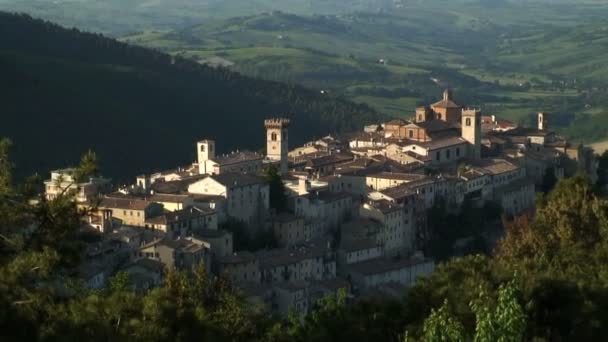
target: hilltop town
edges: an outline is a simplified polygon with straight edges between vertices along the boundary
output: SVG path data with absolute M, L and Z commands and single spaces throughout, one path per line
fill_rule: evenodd
M 593 150 L 583 145 L 571 143 L 551 130 L 549 113 L 537 113 L 537 127 L 522 127 L 492 115 L 483 115 L 480 110 L 458 104 L 449 89 L 440 101 L 417 109 L 410 120 L 398 119 L 363 127 L 360 132 L 322 138 L 294 148 L 289 141 L 290 119 L 273 118 L 259 124 L 266 129 L 266 154 L 240 150 L 224 155 L 216 153 L 218 141 L 204 139 L 196 142 L 197 159 L 193 164 L 152 174 L 139 175 L 129 187 L 114 188 L 109 179 L 94 176 L 82 183 L 76 182 L 73 169 L 55 170 L 45 183 L 47 199 L 74 189 L 79 206 L 93 209 L 82 228 L 97 232 L 102 238 L 86 247 L 79 277 L 91 288 L 103 288 L 113 274 L 122 271 L 128 273 L 137 291 L 159 286 L 167 269 L 189 270 L 203 262 L 210 274 L 228 277 L 250 302 L 282 316 L 292 311 L 304 316 L 322 297 L 344 290 L 353 298 L 377 295 L 399 296 L 420 277 L 432 273 L 436 263 L 427 252 L 433 242 L 428 220 L 428 212 L 441 203 L 446 211 L 458 213 L 465 204 L 479 209 L 491 203 L 501 208 L 501 216 L 506 220 L 525 213 L 533 213 L 536 193 L 548 178 L 558 180 L 583 171 L 596 180 L 596 163 Z M 239 236 L 260 237 L 261 243 L 250 244 L 248 250 L 236 248 Z

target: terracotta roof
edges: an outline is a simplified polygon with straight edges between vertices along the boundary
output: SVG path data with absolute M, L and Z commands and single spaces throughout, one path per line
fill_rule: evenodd
M 519 166 L 515 165 L 515 164 L 503 159 L 483 159 L 474 162 L 473 166 L 481 171 L 486 174 L 496 175 L 497 174 L 514 171 L 519 169 Z
M 434 133 L 442 131 L 450 130 L 454 130 L 458 128 L 458 124 L 453 123 L 440 120 L 430 120 L 413 124 L 411 124 L 424 129 L 429 133 Z
M 175 181 L 163 182 L 156 182 L 151 185 L 152 191 L 153 189 L 156 193 L 169 194 L 174 194 L 187 193 L 188 187 L 193 183 L 208 176 L 206 175 L 196 175 L 179 180 Z
M 467 144 L 469 142 L 461 137 L 452 137 L 450 138 L 434 140 L 416 144 L 426 148 L 430 150 L 440 149 L 449 147 L 457 145 Z M 462 154 L 464 156 L 464 150 Z
M 402 173 L 385 172 L 381 172 L 379 173 L 375 173 L 367 175 L 368 178 L 378 178 L 383 179 L 398 180 L 411 181 L 420 179 L 425 178 L 425 176 L 420 174 Z
M 138 210 L 140 211 L 145 209 L 153 203 L 151 202 L 139 199 L 129 198 L 112 198 L 104 197 L 99 204 L 99 208 L 108 208 L 108 209 L 112 208 L 121 209 Z
M 153 202 L 163 202 L 178 203 L 182 203 L 190 199 L 190 196 L 186 195 L 174 194 L 166 194 L 158 193 L 149 197 L 148 200 L 152 201 Z
M 153 218 L 146 219 L 145 223 L 156 224 L 164 224 L 164 225 L 186 220 L 197 217 L 205 216 L 214 213 L 214 210 L 206 210 L 199 208 L 192 207 L 186 209 L 170 212 L 164 214 Z
M 453 101 L 448 99 L 442 99 L 442 100 L 432 104 L 431 107 L 442 108 L 461 108 L 463 107 L 457 104 Z

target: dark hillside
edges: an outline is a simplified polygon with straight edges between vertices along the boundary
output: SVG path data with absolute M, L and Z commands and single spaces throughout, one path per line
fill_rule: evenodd
M 287 114 L 292 120 L 291 144 L 295 145 L 309 138 L 335 131 L 352 130 L 378 118 L 378 114 L 366 107 L 300 87 L 250 78 L 227 70 L 209 68 L 188 60 L 172 57 L 162 53 L 129 45 L 98 35 L 65 28 L 24 15 L 0 13 L 0 72 L 4 79 L 0 86 L 2 102 L 2 120 L 0 136 L 9 136 L 16 144 L 16 161 L 21 175 L 37 171 L 44 171 L 75 162 L 81 153 L 89 148 L 95 149 L 101 158 L 104 171 L 113 177 L 124 178 L 140 172 L 169 167 L 194 160 L 194 140 L 205 137 L 216 139 L 220 151 L 241 148 L 259 149 L 263 144 L 263 118 Z

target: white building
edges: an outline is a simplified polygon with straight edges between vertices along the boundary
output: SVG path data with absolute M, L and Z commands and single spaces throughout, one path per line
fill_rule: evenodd
M 219 196 L 226 198 L 225 208 L 227 216 L 250 225 L 259 224 L 269 210 L 269 185 L 260 177 L 250 174 L 222 173 L 222 174 L 210 176 L 191 184 L 188 188 L 188 193 L 193 194 Z
M 61 194 L 72 195 L 75 195 L 76 202 L 84 204 L 90 203 L 97 198 L 99 194 L 105 193 L 111 191 L 111 184 L 109 179 L 98 177 L 88 177 L 85 181 L 80 181 L 75 178 L 77 170 L 72 168 L 56 170 L 51 172 L 51 179 L 45 181 L 45 195 L 48 200 L 52 200 Z

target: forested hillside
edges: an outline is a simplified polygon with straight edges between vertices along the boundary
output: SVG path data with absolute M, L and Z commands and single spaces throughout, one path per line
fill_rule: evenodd
M 99 35 L 70 30 L 23 15 L 0 13 L 0 72 L 5 80 L 0 86 L 3 102 L 0 135 L 10 137 L 18 147 L 15 158 L 21 175 L 35 170 L 42 172 L 74 162 L 83 151 L 92 148 L 96 150 L 108 175 L 120 178 L 142 172 L 194 161 L 194 141 L 204 137 L 216 139 L 219 151 L 241 148 L 260 149 L 264 143 L 263 119 L 271 116 L 286 115 L 292 119 L 291 144 L 301 143 L 306 139 L 336 131 L 358 129 L 363 124 L 377 119 L 379 115 L 369 108 L 300 87 L 245 77 L 230 71 L 202 66 L 194 62 L 139 47 L 131 46 Z

